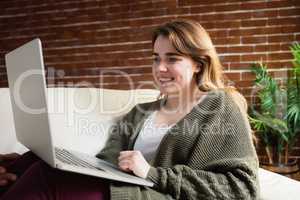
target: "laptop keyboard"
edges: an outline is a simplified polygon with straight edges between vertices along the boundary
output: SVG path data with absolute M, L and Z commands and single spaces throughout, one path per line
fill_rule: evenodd
M 64 149 L 60 149 L 55 147 L 55 154 L 57 159 L 66 164 L 75 166 L 80 167 L 92 169 L 100 170 L 102 169 L 97 168 L 85 161 L 75 156 L 71 153 L 68 151 Z

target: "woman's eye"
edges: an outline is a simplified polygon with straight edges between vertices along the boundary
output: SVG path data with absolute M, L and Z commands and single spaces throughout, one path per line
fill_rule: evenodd
M 153 60 L 154 63 L 159 63 L 160 61 L 161 60 L 157 57 L 154 57 Z
M 173 63 L 179 60 L 178 59 L 178 58 L 177 58 L 172 57 L 168 58 L 168 60 L 169 63 Z

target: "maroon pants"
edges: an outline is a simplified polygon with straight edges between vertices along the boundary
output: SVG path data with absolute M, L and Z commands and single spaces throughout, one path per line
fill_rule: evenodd
M 5 187 L 0 187 L 0 200 L 14 200 L 18 199 L 27 200 L 110 200 L 109 181 L 104 179 L 67 172 L 62 171 L 52 168 L 33 154 L 32 152 L 27 152 L 17 159 L 11 162 L 1 163 L 2 166 L 6 167 L 8 172 L 14 173 L 18 176 L 17 181 Z

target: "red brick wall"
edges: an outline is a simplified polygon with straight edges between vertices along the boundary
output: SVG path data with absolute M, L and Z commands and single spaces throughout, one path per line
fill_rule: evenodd
M 250 72 L 249 67 L 253 62 L 260 61 L 267 63 L 274 76 L 281 78 L 286 76 L 286 69 L 291 66 L 290 61 L 292 57 L 289 48 L 293 41 L 300 41 L 300 0 L 277 0 L 271 1 L 259 0 L 255 1 L 245 0 L 163 0 L 159 1 L 139 0 L 71 0 L 64 1 L 58 0 L 0 0 L 0 87 L 7 87 L 7 82 L 4 58 L 5 53 L 36 37 L 41 37 L 44 49 L 45 64 L 48 71 L 47 79 L 49 87 L 68 83 L 69 86 L 82 86 L 88 83 L 92 87 L 120 88 L 125 89 L 129 88 L 128 78 L 134 82 L 133 87 L 142 87 L 153 88 L 151 69 L 151 30 L 157 25 L 175 18 L 190 18 L 198 20 L 209 32 L 217 48 L 227 76 L 249 100 L 251 94 L 254 76 Z M 119 72 L 108 70 L 121 70 L 130 76 L 126 77 Z M 300 155 L 299 147 L 295 151 Z
M 298 0 L 258 1 L 245 1 L 193 0 L 168 0 L 155 2 L 136 0 L 101 1 L 91 0 L 64 1 L 54 0 L 45 1 L 35 0 L 28 1 L 24 0 L 1 0 L 0 8 L 0 86 L 8 86 L 5 73 L 4 54 L 27 41 L 37 37 L 41 38 L 44 48 L 45 64 L 49 71 L 48 79 L 49 85 L 66 83 L 80 85 L 80 81 L 89 81 L 94 87 L 128 88 L 128 80 L 124 77 L 122 78 L 104 70 L 119 69 L 129 74 L 136 87 L 147 84 L 143 87 L 153 87 L 151 83 L 151 46 L 150 42 L 151 30 L 157 25 L 177 17 L 197 19 L 209 31 L 219 53 L 227 75 L 247 98 L 250 94 L 253 77 L 249 70 L 249 65 L 254 62 L 262 60 L 269 64 L 269 68 L 276 74 L 280 76 L 284 75 L 285 68 L 290 66 L 291 55 L 288 48 L 292 41 L 300 40 L 300 4 Z M 105 74 L 103 79 L 99 79 L 101 73 Z

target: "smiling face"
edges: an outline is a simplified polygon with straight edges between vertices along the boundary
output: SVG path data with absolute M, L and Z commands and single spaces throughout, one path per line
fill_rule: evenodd
M 158 86 L 161 92 L 168 95 L 173 94 L 185 94 L 190 91 L 194 88 L 197 88 L 195 77 L 195 73 L 199 72 L 200 68 L 198 67 L 196 62 L 195 62 L 190 58 L 182 55 L 178 53 L 171 43 L 167 37 L 162 36 L 158 36 L 154 44 L 153 51 L 153 73 L 155 82 Z

